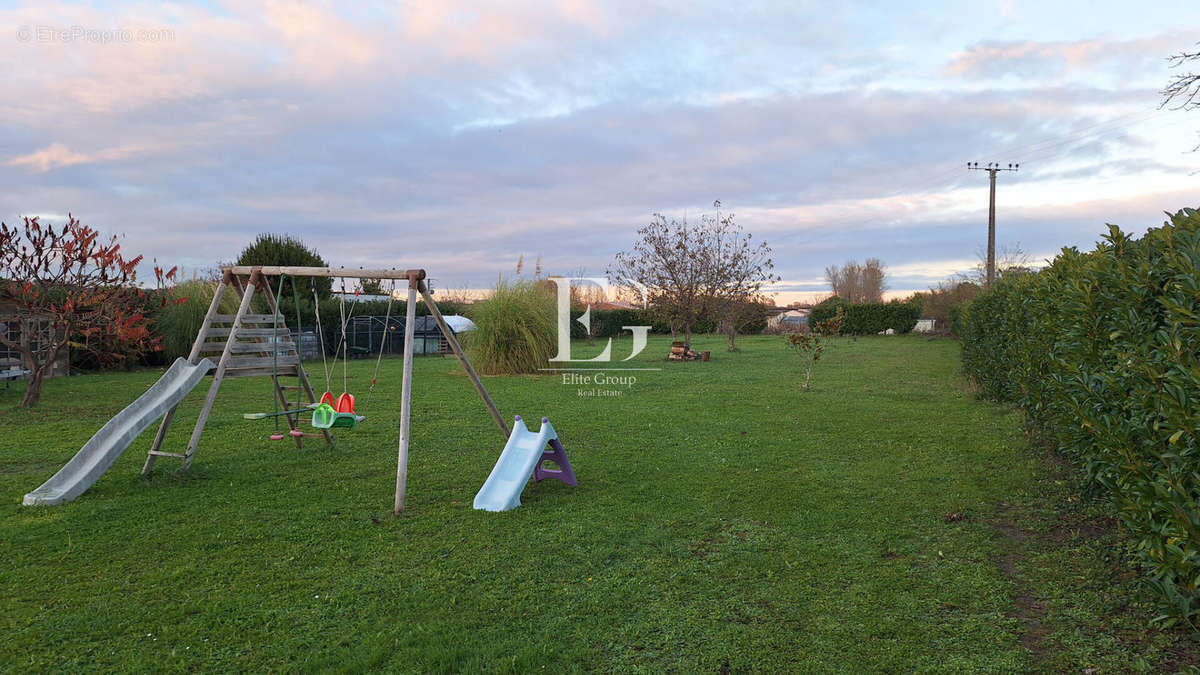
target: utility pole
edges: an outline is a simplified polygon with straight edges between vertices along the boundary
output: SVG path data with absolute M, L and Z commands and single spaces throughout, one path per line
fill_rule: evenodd
M 989 174 L 990 189 L 986 273 L 986 285 L 990 287 L 994 283 L 995 277 L 995 197 L 996 177 L 997 171 L 1019 171 L 1019 164 L 1009 164 L 1003 169 L 999 163 L 991 162 L 984 167 L 980 167 L 978 162 L 968 162 L 966 167 L 970 170 L 986 170 Z

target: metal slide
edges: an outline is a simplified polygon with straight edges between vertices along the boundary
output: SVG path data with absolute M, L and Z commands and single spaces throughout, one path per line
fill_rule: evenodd
M 141 396 L 111 419 L 53 476 L 34 491 L 25 495 L 23 505 L 54 505 L 73 500 L 88 489 L 144 430 L 182 400 L 216 364 L 208 359 L 202 359 L 195 365 L 182 358 L 178 358 L 160 379 Z
M 557 440 L 557 435 L 549 421 L 543 418 L 540 430 L 536 433 L 529 431 L 521 419 L 517 416 L 505 447 L 487 480 L 476 495 L 473 504 L 475 509 L 490 511 L 507 511 L 520 506 L 520 495 L 526 483 L 542 459 L 544 451 L 551 440 Z

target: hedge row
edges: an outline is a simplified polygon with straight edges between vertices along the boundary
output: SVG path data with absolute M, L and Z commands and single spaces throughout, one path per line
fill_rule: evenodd
M 593 310 L 589 314 L 592 337 L 597 338 L 617 337 L 623 334 L 627 336 L 632 334 L 621 326 L 628 326 L 652 325 L 651 331 L 656 333 L 661 332 L 658 326 L 654 326 L 654 321 L 649 311 L 636 309 Z M 588 337 L 586 328 L 577 319 L 583 315 L 583 310 L 574 310 L 570 313 L 572 317 L 571 328 L 573 338 L 580 339 Z
M 651 333 L 660 334 L 671 334 L 671 326 L 665 322 L 652 310 L 630 309 L 615 309 L 613 310 L 592 310 L 589 315 L 592 337 L 607 338 L 631 334 L 622 326 L 636 326 L 647 325 L 651 326 Z M 741 327 L 739 334 L 758 334 L 765 330 L 767 323 L 767 310 L 764 305 L 761 317 L 756 317 Z M 692 334 L 708 334 L 717 332 L 717 324 L 711 320 L 702 320 L 694 324 L 692 330 Z M 572 338 L 581 339 L 587 337 L 586 329 L 580 322 L 572 320 Z M 582 311 L 572 311 L 572 318 L 577 319 L 582 315 Z
M 1167 611 L 1163 619 L 1192 621 L 1200 611 L 1200 444 L 1197 440 L 1197 403 L 1200 399 L 1200 212 L 1187 208 L 1140 239 L 1130 238 L 1113 225 L 1095 251 L 1085 253 L 1065 248 L 1050 267 L 1038 273 L 1000 281 L 975 299 L 966 310 L 963 340 L 963 366 L 986 396 L 1019 404 L 1026 411 L 1030 430 L 1066 453 L 1082 472 L 1085 489 L 1107 495 L 1131 537 L 1148 583 L 1158 592 Z
M 814 307 L 810 313 L 809 325 L 814 327 L 836 315 L 839 308 L 843 310 L 844 316 L 840 334 L 847 335 L 873 335 L 890 329 L 897 333 L 909 333 L 914 329 L 921 315 L 921 307 L 919 303 L 900 301 L 896 300 L 886 303 L 873 303 L 853 304 L 839 296 L 832 296 Z

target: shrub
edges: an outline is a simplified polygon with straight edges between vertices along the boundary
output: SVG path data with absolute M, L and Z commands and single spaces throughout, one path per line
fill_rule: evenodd
M 469 306 L 468 315 L 477 326 L 476 330 L 463 334 L 464 346 L 474 366 L 480 373 L 492 375 L 503 374 L 534 373 L 540 368 L 546 368 L 557 351 L 556 310 L 554 297 L 530 282 L 500 282 L 488 299 Z
M 164 355 L 160 342 L 161 335 L 156 328 L 156 315 L 165 309 L 164 304 L 170 301 L 170 296 L 160 289 L 145 291 L 140 297 L 130 300 L 129 308 L 137 315 L 145 317 L 146 321 L 139 321 L 157 346 L 148 349 L 142 344 L 137 332 L 130 334 L 115 330 L 94 331 L 89 335 L 74 333 L 70 339 L 69 364 L 71 371 L 131 370 L 136 367 L 163 365 Z
M 962 307 L 978 294 L 980 286 L 972 282 L 949 280 L 940 283 L 927 292 L 919 294 L 922 300 L 922 317 L 933 319 L 936 332 L 960 335 L 955 329 L 956 318 L 961 314 Z
M 1166 610 L 1165 621 L 1183 620 L 1193 625 L 1200 608 L 1200 454 L 1195 407 L 1200 391 L 1200 212 L 1187 208 L 1137 241 L 1113 226 L 1094 252 L 1084 253 L 1065 248 L 1048 268 L 1038 273 L 1003 279 L 982 293 L 966 309 L 963 336 L 963 365 L 985 396 L 1017 403 L 1024 409 L 1031 432 L 1063 451 L 1081 471 L 1085 490 L 1106 495 L 1129 534 L 1149 585 L 1156 590 Z
M 809 333 L 793 333 L 785 339 L 788 347 L 801 356 L 805 365 L 805 377 L 799 388 L 806 391 L 809 389 L 813 367 L 824 350 L 824 346 L 816 335 Z
M 646 325 L 651 326 L 650 332 L 656 334 L 671 334 L 670 324 L 659 314 L 653 310 L 627 309 L 597 310 L 593 309 L 589 314 L 592 338 L 605 338 L 631 335 L 622 326 L 637 326 Z M 585 327 L 575 320 L 582 316 L 583 310 L 571 310 L 572 320 L 571 324 L 572 338 L 581 339 L 588 337 Z M 692 334 L 708 334 L 716 332 L 716 325 L 711 319 L 700 319 L 693 325 Z M 761 322 L 756 320 L 743 330 L 743 334 L 760 334 L 766 327 L 765 311 Z
M 970 304 L 970 301 L 964 301 L 947 308 L 947 312 L 948 330 L 950 335 L 961 337 L 964 332 Z
M 908 333 L 912 331 L 920 317 L 921 309 L 919 302 L 893 301 L 886 303 L 874 303 L 852 304 L 836 295 L 816 305 L 810 314 L 810 325 L 815 326 L 828 321 L 836 316 L 839 309 L 843 311 L 844 317 L 840 330 L 841 335 L 873 335 L 890 329 L 898 333 Z
M 835 295 L 828 298 L 814 306 L 810 312 L 809 317 L 809 325 L 814 327 L 833 318 L 837 315 L 839 307 L 845 313 L 846 309 L 852 305 L 847 300 Z
M 589 314 L 591 337 L 596 338 L 605 338 L 616 337 L 623 334 L 627 336 L 631 333 L 621 326 L 652 325 L 652 320 L 648 312 L 638 309 L 593 310 Z M 573 310 L 571 314 L 572 318 L 572 338 L 581 339 L 588 337 L 587 330 L 584 325 L 575 320 L 582 316 L 584 310 Z

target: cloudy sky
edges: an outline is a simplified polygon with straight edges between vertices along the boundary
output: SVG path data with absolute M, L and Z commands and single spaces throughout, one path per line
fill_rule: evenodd
M 1200 113 L 1158 111 L 1159 91 L 1171 74 L 1164 57 L 1200 42 L 1200 5 L 1192 0 L 1107 3 L 1065 1 L 885 2 L 468 2 L 378 4 L 267 2 L 0 4 L 0 220 L 36 215 L 57 222 L 70 210 L 88 224 L 125 235 L 127 248 L 192 270 L 232 259 L 257 232 L 298 235 L 336 266 L 426 267 L 442 287 L 486 287 L 524 256 L 550 273 L 599 272 L 654 212 L 695 219 L 719 198 L 744 227 L 772 245 L 785 294 L 822 289 L 825 265 L 876 256 L 887 262 L 893 290 L 920 289 L 973 265 L 986 238 L 987 174 L 965 170 L 967 161 L 1020 163 L 1021 171 L 999 176 L 998 241 L 1044 259 L 1066 244 L 1089 248 L 1109 221 L 1134 231 L 1162 223 L 1162 211 L 1200 205 L 1200 155 L 1185 152 L 1199 142 Z

